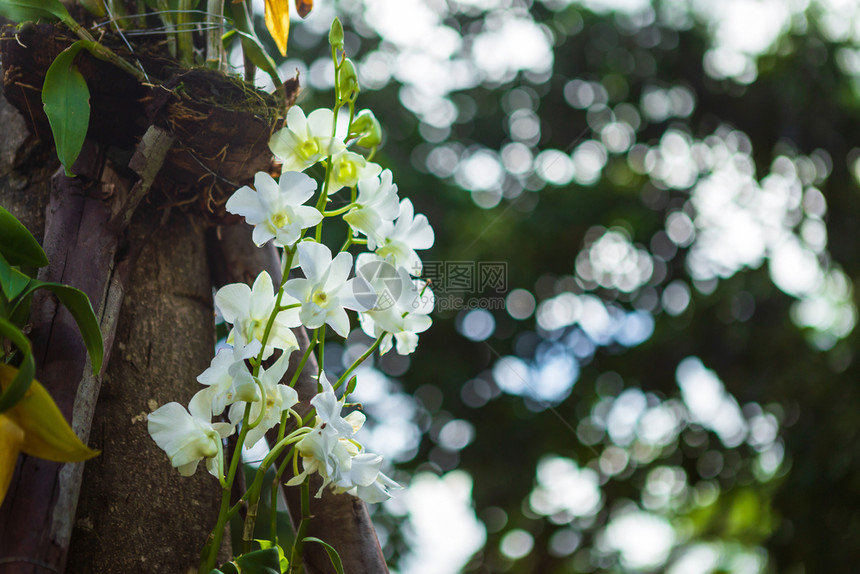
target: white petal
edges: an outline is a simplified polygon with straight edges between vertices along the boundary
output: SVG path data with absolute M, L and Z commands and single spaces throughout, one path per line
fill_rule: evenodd
M 339 336 L 346 338 L 349 333 L 350 327 L 349 318 L 345 310 L 341 307 L 338 307 L 329 312 L 326 322 Z
M 181 475 L 188 477 L 194 475 L 197 467 L 199 463 L 199 459 L 196 459 L 188 463 L 180 466 L 179 465 L 178 470 Z
M 340 303 L 344 308 L 363 312 L 371 309 L 377 304 L 377 294 L 373 287 L 363 278 L 359 276 L 348 281 L 340 291 L 338 295 Z
M 273 306 L 274 302 L 273 282 L 267 271 L 262 271 L 255 280 L 252 289 L 250 301 L 250 318 L 257 320 L 266 320 Z
M 300 145 L 301 141 L 295 132 L 289 128 L 285 128 L 275 133 L 270 139 L 269 146 L 273 154 L 284 161 L 284 169 L 287 169 L 288 160 L 295 161 L 296 156 L 295 151 L 296 147 Z
M 261 247 L 271 239 L 275 238 L 275 235 L 269 230 L 267 226 L 263 225 L 256 225 L 253 230 L 252 239 L 257 246 Z
M 367 486 L 375 482 L 379 474 L 383 459 L 381 455 L 369 453 L 362 453 L 353 458 L 350 476 L 354 484 L 360 486 Z
M 306 206 L 299 206 L 295 208 L 294 213 L 297 221 L 301 228 L 304 229 L 317 225 L 323 218 L 322 213 L 314 207 Z
M 246 284 L 240 283 L 236 283 L 227 285 L 218 290 L 215 295 L 215 303 L 227 323 L 234 324 L 237 318 L 244 318 L 248 313 L 251 290 Z
M 281 407 L 283 411 L 294 406 L 299 402 L 297 391 L 293 388 L 283 384 L 278 385 L 278 391 L 281 396 Z
M 292 171 L 285 172 L 280 175 L 279 187 L 285 201 L 291 205 L 298 206 L 303 204 L 312 197 L 317 187 L 317 181 L 303 173 Z
M 188 410 L 192 416 L 207 423 L 211 422 L 212 408 L 211 409 L 213 392 L 217 392 L 217 387 L 209 387 L 196 393 L 189 402 Z
M 321 108 L 311 112 L 307 119 L 307 125 L 311 134 L 315 137 L 323 137 L 332 133 L 333 113 L 330 109 Z M 289 120 L 289 115 L 287 119 Z
M 345 285 L 352 269 L 353 258 L 351 254 L 347 252 L 340 252 L 331 262 L 327 279 L 324 286 L 325 292 L 338 293 Z
M 414 352 L 417 346 L 419 338 L 417 334 L 409 332 L 394 333 L 394 337 L 396 341 L 396 349 L 398 354 L 403 355 L 408 355 Z
M 266 212 L 265 217 L 267 218 L 272 212 L 278 208 L 280 203 L 279 198 L 279 192 L 278 185 L 268 173 L 262 172 L 258 172 L 255 176 L 255 187 L 257 191 L 259 201 L 261 205 Z
M 289 279 L 284 287 L 284 292 L 297 300 L 297 301 L 302 302 L 308 301 L 311 296 L 311 292 L 313 285 L 308 279 L 304 278 Z M 292 310 L 279 313 L 279 317 L 283 314 L 291 311 Z
M 327 272 L 332 262 L 332 257 L 330 249 L 326 246 L 312 241 L 306 241 L 299 244 L 298 249 L 299 260 L 306 277 L 313 283 L 318 283 Z
M 228 200 L 225 206 L 228 212 L 238 215 L 244 216 L 248 224 L 256 224 L 265 220 L 267 216 L 262 206 L 256 193 L 248 187 L 244 186 L 236 191 Z
M 404 239 L 413 249 L 426 249 L 431 248 L 435 240 L 434 232 L 425 215 L 420 214 L 415 217 L 413 224 Z

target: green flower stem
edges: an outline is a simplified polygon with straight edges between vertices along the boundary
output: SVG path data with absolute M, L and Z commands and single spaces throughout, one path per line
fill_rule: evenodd
M 285 248 L 284 266 L 282 270 L 282 275 L 280 285 L 281 289 L 283 287 L 289 278 L 289 274 L 292 267 L 292 263 L 294 259 L 297 250 L 295 244 L 291 247 Z
M 324 211 L 323 213 L 324 217 L 332 217 L 341 215 L 345 213 L 354 207 L 355 207 L 354 200 L 353 202 L 342 208 L 330 211 Z
M 253 536 L 259 502 L 259 497 L 255 497 L 255 499 L 249 502 L 243 530 L 242 545 L 242 553 L 245 554 L 251 552 L 252 548 Z
M 194 48 L 192 40 L 192 25 L 190 12 L 193 8 L 192 0 L 179 0 L 178 7 L 178 11 L 176 17 L 177 31 L 176 35 L 177 39 L 177 46 L 181 62 L 190 68 L 194 63 Z
M 322 373 L 324 364 L 324 349 L 326 329 L 327 325 L 323 324 L 318 333 L 319 341 L 318 366 L 318 377 Z
M 258 377 L 254 376 L 254 381 L 261 393 L 261 405 L 267 405 L 267 395 L 265 387 Z M 265 415 L 266 411 L 265 407 L 261 406 L 260 412 L 258 416 L 254 421 L 249 424 L 249 430 L 254 428 L 258 426 L 262 421 Z
M 300 522 L 296 532 L 296 536 L 291 554 L 290 561 L 289 573 L 293 573 L 295 564 L 301 564 L 301 555 L 303 544 L 303 540 L 306 536 L 311 516 L 310 513 L 310 503 L 309 484 L 306 480 L 301 486 L 301 510 L 302 514 Z
M 277 504 L 280 481 L 282 476 L 291 460 L 298 460 L 298 451 L 294 450 L 283 459 L 277 470 L 272 484 L 270 504 L 271 512 L 270 526 L 271 540 L 274 546 L 278 544 L 277 527 Z
M 241 457 L 241 453 L 248 430 L 248 421 L 250 417 L 251 403 L 246 403 L 240 432 L 227 475 L 226 485 L 222 487 L 222 496 L 218 520 L 211 535 L 211 545 L 208 555 L 202 565 L 200 571 L 206 573 L 210 572 L 216 566 L 217 555 L 221 545 L 230 507 L 230 501 L 232 486 Z
M 62 21 L 80 38 L 86 42 L 84 46 L 94 57 L 113 64 L 123 71 L 129 74 L 135 78 L 141 83 L 150 85 L 154 80 L 146 75 L 144 71 L 135 67 L 131 64 L 120 57 L 110 49 L 97 42 L 88 31 L 72 19 L 67 20 Z
M 250 552 L 253 539 L 254 526 L 257 518 L 257 511 L 264 478 L 267 471 L 286 447 L 299 441 L 306 434 L 312 430 L 308 427 L 303 427 L 295 431 L 277 443 L 262 461 L 256 472 L 253 482 L 241 499 L 228 512 L 228 518 L 238 510 L 243 502 L 248 502 L 248 510 L 243 529 L 243 553 Z M 276 511 L 276 497 L 275 502 L 274 510 Z M 290 460 L 288 456 L 285 460 Z
M 216 69 L 220 69 L 221 63 L 223 59 L 223 47 L 222 40 L 223 24 L 224 0 L 207 0 L 207 26 L 208 30 L 206 33 L 206 67 Z
M 346 381 L 351 373 L 359 366 L 377 349 L 387 332 L 383 332 L 376 340 L 371 347 L 366 350 L 341 376 L 333 386 L 336 391 Z
M 307 350 L 305 352 L 289 384 L 290 387 L 294 387 L 297 382 L 299 377 L 302 372 L 304 367 L 317 343 L 317 330 L 315 330 L 312 338 Z
M 168 50 L 172 58 L 176 58 L 177 52 L 177 45 L 176 32 L 171 10 L 169 4 L 168 0 L 157 0 L 157 7 L 161 18 L 165 28 L 165 33 Z
M 325 161 L 326 167 L 322 191 L 316 207 L 321 213 L 325 213 L 325 207 L 328 201 L 328 195 L 330 176 L 331 176 L 332 156 L 328 155 Z M 335 68 L 334 81 L 334 93 L 338 94 L 338 76 L 337 71 L 340 66 L 337 56 L 336 50 L 333 46 L 330 51 Z M 336 137 L 337 119 L 339 110 L 343 103 L 337 100 L 337 95 L 335 95 L 336 101 L 333 111 L 332 128 L 331 134 L 332 138 Z M 318 243 L 321 243 L 322 224 L 324 219 L 316 227 L 315 238 Z

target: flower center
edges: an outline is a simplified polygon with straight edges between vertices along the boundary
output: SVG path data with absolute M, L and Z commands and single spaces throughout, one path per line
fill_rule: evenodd
M 252 320 L 248 325 L 246 331 L 246 337 L 247 343 L 255 339 L 261 341 L 265 332 L 265 322 L 258 320 Z
M 276 212 L 270 216 L 270 223 L 273 228 L 276 229 L 282 228 L 291 222 L 287 214 L 283 212 Z
M 338 172 L 338 179 L 341 181 L 351 181 L 355 179 L 357 172 L 356 168 L 354 163 L 350 161 L 344 161 L 339 165 Z
M 315 139 L 311 139 L 305 141 L 300 145 L 298 150 L 300 155 L 306 160 L 319 153 L 319 146 Z
M 326 293 L 322 291 L 318 291 L 313 294 L 312 298 L 312 302 L 321 307 L 325 307 L 328 301 L 328 298 Z

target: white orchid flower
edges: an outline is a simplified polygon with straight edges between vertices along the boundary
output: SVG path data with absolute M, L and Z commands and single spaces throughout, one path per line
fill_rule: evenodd
M 349 188 L 357 185 L 359 181 L 370 178 L 376 177 L 381 171 L 381 166 L 372 162 L 368 162 L 366 158 L 357 153 L 346 151 L 342 151 L 332 157 L 331 175 L 329 181 L 328 193 L 330 195 L 345 187 Z
M 267 431 L 279 423 L 283 412 L 297 404 L 299 399 L 295 389 L 283 384 L 279 384 L 289 365 L 289 356 L 284 352 L 269 369 L 261 369 L 257 378 L 261 387 L 265 392 L 265 401 L 257 400 L 251 402 L 249 424 L 259 421 L 257 425 L 250 429 L 246 436 L 245 445 L 248 450 L 261 439 Z M 246 402 L 233 402 L 229 412 L 229 418 L 234 425 L 243 420 Z
M 188 412 L 180 403 L 173 402 L 163 405 L 148 415 L 148 432 L 159 447 L 166 452 L 173 467 L 177 468 L 182 476 L 190 476 L 194 474 L 200 460 L 206 460 L 207 469 L 212 475 L 220 478 L 223 473 L 223 457 L 219 457 L 221 439 L 232 434 L 234 427 L 226 423 L 211 423 L 207 405 L 202 401 L 192 400 Z
M 335 155 L 345 149 L 344 142 L 332 137 L 333 113 L 331 109 L 316 109 L 307 118 L 299 106 L 292 106 L 286 115 L 287 127 L 275 133 L 271 138 L 269 144 L 271 152 L 283 162 L 283 170 L 289 172 L 300 172 L 331 155 Z
M 275 239 L 275 244 L 282 247 L 292 245 L 300 238 L 303 230 L 318 224 L 324 216 L 315 208 L 303 205 L 312 197 L 317 186 L 317 182 L 305 174 L 293 171 L 283 171 L 277 183 L 268 173 L 258 172 L 255 176 L 254 186 L 256 191 L 247 186 L 239 188 L 225 204 L 228 212 L 245 217 L 247 223 L 254 226 L 253 239 L 257 246 L 261 246 L 271 239 Z
M 299 315 L 301 322 L 306 328 L 316 329 L 327 323 L 339 336 L 346 337 L 349 331 L 349 319 L 345 309 L 364 311 L 372 308 L 376 301 L 376 297 L 369 285 L 361 278 L 348 279 L 352 266 L 353 256 L 346 252 L 341 252 L 332 260 L 331 251 L 324 245 L 313 242 L 302 242 L 297 247 L 300 265 L 306 278 L 290 279 L 285 286 L 285 292 L 301 302 L 301 309 Z
M 346 491 L 369 503 L 379 503 L 391 498 L 390 489 L 402 489 L 403 487 L 380 471 L 383 460 L 381 455 L 369 453 L 362 453 L 353 457 L 350 472 L 350 480 L 353 486 Z
M 423 266 L 415 250 L 431 248 L 435 240 L 434 232 L 425 215 L 421 214 L 415 215 L 413 205 L 409 199 L 403 199 L 400 203 L 400 213 L 395 223 L 385 223 L 380 231 L 381 241 L 368 237 L 368 247 L 384 258 L 391 258 L 396 266 L 403 267 L 409 270 L 412 275 L 420 276 Z
M 359 315 L 361 329 L 371 337 L 377 338 L 384 335 L 380 345 L 380 354 L 388 352 L 395 344 L 398 354 L 404 355 L 411 354 L 416 349 L 418 341 L 418 333 L 425 331 L 432 325 L 432 321 L 428 315 L 433 309 L 435 302 L 433 294 L 425 282 L 412 279 L 404 267 L 395 268 L 376 254 L 364 253 L 358 256 L 356 267 L 357 276 L 364 278 L 372 287 L 378 296 L 377 303 L 373 308 Z
M 353 234 L 363 233 L 376 244 L 384 242 L 380 232 L 386 222 L 391 224 L 398 215 L 400 209 L 396 185 L 392 183 L 392 172 L 386 169 L 379 176 L 360 180 L 358 184 L 358 196 L 355 207 L 342 217 L 353 228 Z
M 209 367 L 197 377 L 197 381 L 207 387 L 196 394 L 194 400 L 202 400 L 207 404 L 211 415 L 220 415 L 226 407 L 238 400 L 249 401 L 257 400 L 259 395 L 258 389 L 246 367 L 242 355 L 242 346 L 233 349 L 227 348 L 221 349 L 212 360 Z
M 344 483 L 348 478 L 351 467 L 352 457 L 359 452 L 358 447 L 352 442 L 346 439 L 341 439 L 336 432 L 325 427 L 319 419 L 313 430 L 306 434 L 296 445 L 299 453 L 302 457 L 302 472 L 285 483 L 289 486 L 299 485 L 311 474 L 318 473 L 324 481 L 315 496 L 320 498 L 324 488 L 330 484 Z
M 272 280 L 267 271 L 262 271 L 251 288 L 242 283 L 226 285 L 217 291 L 215 297 L 215 304 L 225 320 L 234 326 L 226 342 L 235 343 L 237 330 L 240 334 L 243 341 L 248 341 L 241 358 L 249 358 L 258 354 L 262 346 L 262 341 L 269 318 L 274 309 L 276 297 Z M 297 309 L 281 310 L 274 320 L 263 355 L 264 359 L 269 357 L 277 349 L 281 349 L 287 355 L 298 348 L 297 340 L 290 328 L 301 325 Z M 299 302 L 285 293 L 281 300 L 281 307 Z
M 319 380 L 324 390 L 314 396 L 310 402 L 315 409 L 319 420 L 324 424 L 334 429 L 340 438 L 350 438 L 360 429 L 364 422 L 363 418 L 359 420 L 355 417 L 350 421 L 340 416 L 344 403 L 344 399 L 338 399 L 332 386 L 325 373 L 321 372 Z M 357 415 L 364 416 L 361 412 L 356 411 Z

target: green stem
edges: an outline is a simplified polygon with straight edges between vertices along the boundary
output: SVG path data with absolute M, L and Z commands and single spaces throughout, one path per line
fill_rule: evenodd
M 324 365 L 324 349 L 326 329 L 327 325 L 323 324 L 319 331 L 318 338 L 319 343 L 318 364 L 318 376 L 322 373 Z
M 223 47 L 222 40 L 224 4 L 224 0 L 207 0 L 207 24 L 208 30 L 206 34 L 207 43 L 206 46 L 206 67 L 216 69 L 220 69 L 223 58 Z
M 238 510 L 243 502 L 248 502 L 248 510 L 243 529 L 243 552 L 248 553 L 251 549 L 254 530 L 263 482 L 266 472 L 276 460 L 284 448 L 299 441 L 310 429 L 305 430 L 299 429 L 276 443 L 261 463 L 256 472 L 253 482 L 239 502 L 227 512 L 228 519 Z M 272 513 L 276 512 L 277 506 L 276 496 L 273 500 Z
M 315 330 L 309 345 L 302 358 L 289 384 L 290 387 L 294 387 L 297 382 L 300 375 L 303 371 L 303 369 L 317 343 L 317 331 Z
M 208 555 L 203 563 L 200 572 L 209 573 L 216 565 L 217 555 L 221 545 L 230 507 L 230 499 L 232 486 L 241 457 L 241 453 L 248 430 L 248 420 L 250 416 L 251 403 L 246 403 L 240 432 L 227 475 L 226 483 L 222 489 L 222 496 L 218 519 L 211 535 L 211 545 Z
M 371 347 L 366 350 L 341 376 L 333 386 L 336 391 L 346 381 L 351 373 L 359 366 L 377 349 L 387 332 L 383 332 L 376 340 Z
M 157 7 L 159 11 L 159 15 L 164 25 L 168 51 L 173 58 L 176 58 L 177 46 L 176 33 L 173 19 L 168 0 L 157 0 Z
M 323 213 L 324 217 L 332 217 L 344 214 L 356 205 L 353 202 L 343 207 L 335 210 L 329 211 L 324 211 Z
M 194 62 L 193 42 L 191 16 L 190 11 L 193 9 L 192 0 L 179 0 L 176 18 L 177 30 L 176 34 L 178 51 L 181 62 L 188 67 L 192 66 Z
M 293 572 L 294 565 L 299 564 L 303 545 L 303 540 L 306 536 L 311 516 L 310 513 L 310 503 L 309 484 L 306 480 L 301 487 L 301 519 L 296 532 L 296 536 L 291 554 L 290 563 L 290 572 Z

